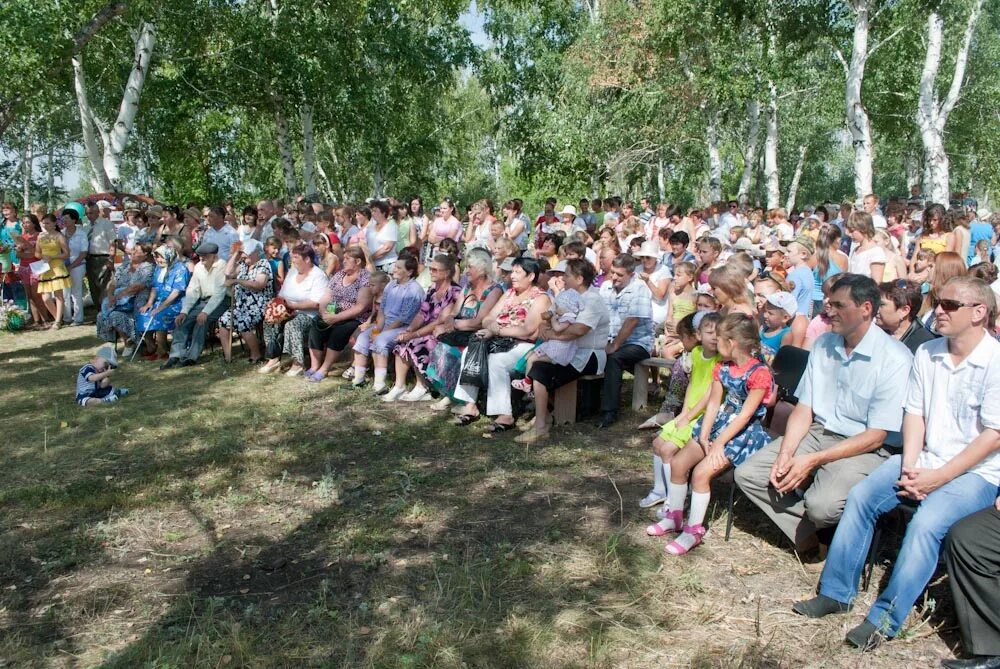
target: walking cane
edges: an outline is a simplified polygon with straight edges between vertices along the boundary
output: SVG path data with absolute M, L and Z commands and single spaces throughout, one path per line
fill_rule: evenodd
M 145 338 L 149 330 L 153 320 L 153 317 L 149 317 L 145 328 L 141 336 L 140 341 L 145 343 Z M 133 362 L 136 355 L 139 349 L 139 345 L 137 343 L 130 358 L 129 363 Z

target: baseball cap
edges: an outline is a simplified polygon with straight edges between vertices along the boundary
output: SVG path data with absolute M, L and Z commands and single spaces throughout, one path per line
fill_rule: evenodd
M 769 295 L 766 299 L 768 304 L 783 310 L 790 316 L 794 317 L 798 308 L 798 304 L 795 298 L 791 293 L 784 291 L 779 291 Z

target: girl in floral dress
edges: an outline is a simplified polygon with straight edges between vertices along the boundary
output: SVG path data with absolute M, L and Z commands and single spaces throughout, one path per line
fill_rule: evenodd
M 755 319 L 739 313 L 732 313 L 723 318 L 717 329 L 719 353 L 723 361 L 715 368 L 708 405 L 704 415 L 693 424 L 693 434 L 698 436 L 697 442 L 693 439 L 672 459 L 664 518 L 657 526 L 681 534 L 665 547 L 669 555 L 683 555 L 699 544 L 706 531 L 703 524 L 710 499 L 710 483 L 713 478 L 742 462 L 765 445 L 770 439 L 762 424 L 768 399 L 773 392 L 773 380 L 770 370 L 757 358 L 760 342 Z M 692 496 L 687 523 L 681 523 L 689 476 L 692 480 Z

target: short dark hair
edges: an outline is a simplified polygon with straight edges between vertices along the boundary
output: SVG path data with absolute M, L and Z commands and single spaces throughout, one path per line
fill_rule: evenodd
M 686 247 L 690 244 L 690 237 L 687 232 L 683 231 L 676 231 L 671 233 L 669 237 L 669 243 L 673 244 L 678 243 L 682 244 Z
M 894 305 L 897 310 L 909 305 L 911 320 L 915 320 L 918 316 L 923 297 L 921 292 L 920 285 L 912 281 L 897 278 L 897 280 L 881 283 L 879 287 L 882 298 L 886 299 Z
M 538 278 L 540 274 L 540 264 L 533 258 L 526 256 L 521 256 L 513 260 L 512 265 L 515 267 L 521 267 L 525 273 L 534 276 L 533 284 L 537 283 Z
M 306 244 L 298 244 L 292 248 L 291 253 L 300 257 L 309 259 L 312 264 L 316 264 L 316 257 L 314 249 L 310 246 Z
M 596 271 L 593 265 L 589 262 L 582 258 L 574 258 L 567 261 L 566 271 L 584 280 L 584 285 L 589 286 L 592 284 L 596 276 Z
M 871 303 L 873 315 L 879 308 L 881 304 L 881 293 L 875 281 L 869 277 L 857 274 L 846 273 L 839 276 L 838 280 L 833 284 L 831 292 L 835 292 L 845 288 L 849 290 L 851 300 L 859 306 L 866 302 Z
M 397 257 L 397 262 L 403 263 L 404 267 L 410 275 L 411 278 L 416 277 L 418 272 L 418 262 L 416 257 L 410 254 L 404 254 Z
M 572 253 L 582 258 L 586 256 L 586 246 L 583 242 L 577 241 L 572 241 L 566 243 L 561 247 L 564 255 L 570 253 Z
M 634 272 L 637 265 L 635 257 L 627 253 L 620 253 L 613 261 L 611 266 L 624 269 L 630 273 Z

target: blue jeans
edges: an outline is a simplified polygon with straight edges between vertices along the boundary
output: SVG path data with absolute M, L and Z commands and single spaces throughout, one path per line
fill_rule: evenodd
M 907 529 L 888 584 L 870 610 L 866 619 L 890 637 L 896 635 L 920 595 L 930 580 L 936 567 L 943 539 L 952 525 L 966 516 L 992 505 L 997 496 L 998 488 L 976 474 L 966 473 L 935 490 L 917 506 L 917 510 Z M 850 491 L 844 512 L 829 550 L 820 583 L 820 594 L 843 603 L 850 603 L 856 596 L 860 577 L 871 542 L 875 524 L 880 516 L 900 505 L 896 483 L 901 475 L 901 455 L 893 455 Z

